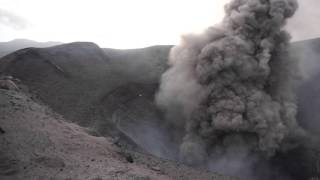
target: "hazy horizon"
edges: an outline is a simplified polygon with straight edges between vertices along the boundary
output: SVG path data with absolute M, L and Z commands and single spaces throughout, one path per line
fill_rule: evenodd
M 178 0 L 171 1 L 169 0 L 158 1 L 142 0 L 131 1 L 127 0 L 112 0 L 108 1 L 94 0 L 70 0 L 66 1 L 60 0 L 51 1 L 47 0 L 0 0 L 0 41 L 5 42 L 17 39 L 27 39 L 39 42 L 45 42 L 49 41 L 66 43 L 77 41 L 88 41 L 97 43 L 100 47 L 106 47 L 123 49 L 132 48 L 138 48 L 156 45 L 174 45 L 179 43 L 181 35 L 191 33 L 199 33 L 208 27 L 220 22 L 224 16 L 224 5 L 230 0 L 192 0 L 185 2 Z M 289 22 L 287 28 L 293 37 L 292 41 L 298 41 L 320 37 L 320 33 L 317 23 L 320 12 L 317 8 L 320 7 L 320 0 L 298 0 L 300 4 L 300 8 L 296 14 Z

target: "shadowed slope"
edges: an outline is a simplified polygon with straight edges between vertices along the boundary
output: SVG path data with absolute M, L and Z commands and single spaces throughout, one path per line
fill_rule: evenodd
M 38 42 L 30 40 L 24 39 L 17 39 L 7 42 L 0 42 L 0 57 L 2 57 L 17 50 L 30 47 L 48 47 L 58 45 L 62 43 L 56 42 Z

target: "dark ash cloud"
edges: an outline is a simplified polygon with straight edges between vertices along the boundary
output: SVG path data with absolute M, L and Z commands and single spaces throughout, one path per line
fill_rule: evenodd
M 222 23 L 209 28 L 202 35 L 190 35 L 183 37 L 181 44 L 172 49 L 169 61 L 170 69 L 163 74 L 160 89 L 156 97 L 156 103 L 167 113 L 167 117 L 174 125 L 185 128 L 185 135 L 180 146 L 180 156 L 182 161 L 192 165 L 202 165 L 208 163 L 214 168 L 220 166 L 211 162 L 222 162 L 226 159 L 230 166 L 229 171 L 242 171 L 236 167 L 231 170 L 236 161 L 241 169 L 247 163 L 245 159 L 256 159 L 255 155 L 268 158 L 273 156 L 276 151 L 284 150 L 291 146 L 292 139 L 298 139 L 305 136 L 305 132 L 298 126 L 296 119 L 297 107 L 293 90 L 294 82 L 297 77 L 297 61 L 289 56 L 288 52 L 290 36 L 284 29 L 287 19 L 293 16 L 298 7 L 297 0 L 232 0 L 225 8 L 226 15 Z

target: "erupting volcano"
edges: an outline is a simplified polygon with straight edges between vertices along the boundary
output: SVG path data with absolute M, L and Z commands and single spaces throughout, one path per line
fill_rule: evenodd
M 297 106 L 295 96 L 293 92 L 294 82 L 297 77 L 297 61 L 289 56 L 288 51 L 290 35 L 283 29 L 288 18 L 293 16 L 298 7 L 297 0 L 234 0 L 225 6 L 226 15 L 222 23 L 208 28 L 203 34 L 183 36 L 181 44 L 172 49 L 169 60 L 170 68 L 162 75 L 161 86 L 156 98 L 157 104 L 166 111 L 167 117 L 175 125 L 185 127 L 185 135 L 180 147 L 180 155 L 182 160 L 189 164 L 202 164 L 208 159 L 215 159 L 235 153 L 241 156 L 253 153 L 266 157 L 272 157 L 276 151 L 287 149 L 292 146 L 295 140 L 305 136 L 305 132 L 298 126 L 296 119 Z

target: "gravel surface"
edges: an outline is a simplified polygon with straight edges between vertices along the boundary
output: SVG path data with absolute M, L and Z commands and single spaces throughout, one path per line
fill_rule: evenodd
M 147 155 L 128 151 L 118 146 L 113 138 L 109 137 L 97 137 L 89 135 L 84 128 L 66 121 L 61 115 L 54 113 L 51 109 L 44 105 L 36 102 L 28 95 L 14 91 L 6 90 L 0 90 L 0 125 L 1 129 L 0 138 L 0 179 L 29 180 L 59 179 L 70 180 L 117 180 L 115 179 L 124 180 L 164 180 L 171 179 L 192 180 L 196 179 L 207 180 L 231 180 L 232 178 L 212 173 L 190 168 L 170 161 L 163 160 Z

